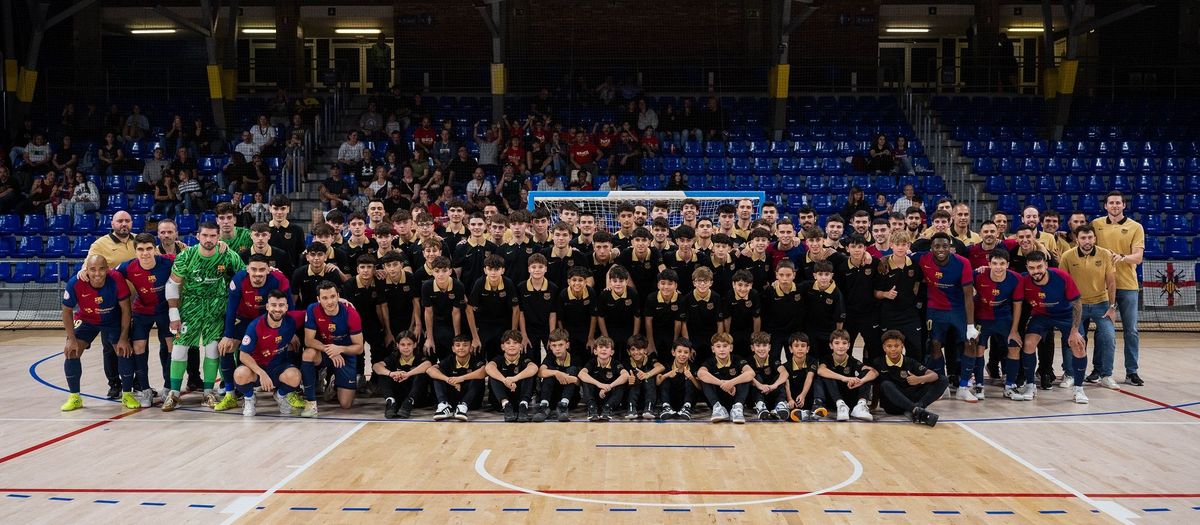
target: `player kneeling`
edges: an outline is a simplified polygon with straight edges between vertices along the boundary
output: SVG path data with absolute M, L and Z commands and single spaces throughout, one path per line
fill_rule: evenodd
M 300 417 L 316 417 L 318 413 L 315 388 L 318 368 L 324 366 L 332 367 L 333 379 L 331 387 L 336 386 L 339 405 L 344 409 L 350 408 L 355 398 L 357 387 L 356 363 L 364 349 L 361 318 L 353 307 L 340 301 L 338 290 L 334 282 L 324 281 L 317 286 L 317 303 L 310 305 L 306 311 L 304 344 L 305 348 L 301 367 L 306 403 Z
M 287 314 L 289 303 L 287 293 L 279 289 L 269 292 L 266 307 L 267 313 L 250 322 L 241 341 L 239 357 L 241 365 L 234 370 L 234 380 L 244 397 L 243 415 L 248 417 L 256 415 L 255 387 L 260 387 L 265 392 L 273 392 L 281 415 L 292 415 L 304 407 L 305 403 L 299 393 L 301 378 L 300 372 L 293 364 L 289 353 L 298 347 L 297 333 L 298 329 L 297 322 Z
M 896 415 L 903 414 L 914 423 L 927 425 L 933 427 L 937 423 L 939 416 L 927 410 L 928 406 L 941 397 L 947 389 L 947 380 L 915 359 L 904 355 L 904 336 L 899 330 L 888 330 L 881 335 L 885 355 L 874 360 L 873 367 L 879 373 L 881 405 L 888 414 Z
M 830 343 L 832 356 L 821 360 L 815 380 L 815 389 L 819 391 L 817 398 L 835 401 L 837 421 L 848 421 L 851 417 L 865 421 L 873 421 L 868 404 L 871 398 L 871 382 L 878 376 L 877 372 L 849 354 L 850 347 L 849 334 L 843 330 L 834 330 L 831 335 Z M 855 403 L 852 410 L 849 402 Z
M 373 378 L 377 378 L 378 385 L 385 400 L 385 419 L 408 419 L 415 403 L 426 395 L 428 380 L 427 371 L 432 365 L 427 357 L 416 355 L 415 350 L 419 338 L 412 331 L 406 330 L 396 335 L 395 345 L 383 359 L 373 365 Z

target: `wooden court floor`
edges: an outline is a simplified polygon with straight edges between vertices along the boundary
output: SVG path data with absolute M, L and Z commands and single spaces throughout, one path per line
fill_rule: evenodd
M 874 423 L 749 423 L 745 425 L 647 422 L 504 424 L 493 414 L 477 413 L 473 423 L 431 422 L 429 411 L 418 411 L 412 421 L 383 421 L 381 400 L 371 399 L 346 412 L 324 407 L 318 421 L 264 415 L 251 419 L 201 410 L 194 395 L 185 397 L 187 409 L 165 414 L 156 408 L 131 412 L 97 397 L 85 398 L 86 409 L 62 415 L 62 344 L 59 332 L 23 331 L 0 334 L 0 373 L 9 397 L 0 410 L 0 523 L 348 523 L 369 522 L 510 523 L 549 519 L 576 522 L 756 522 L 909 523 L 1200 523 L 1200 368 L 1194 334 L 1143 334 L 1141 374 L 1149 384 L 1117 391 L 1089 388 L 1090 406 L 1074 405 L 1067 391 L 1053 389 L 1029 404 L 1006 401 L 990 386 L 987 400 L 975 406 L 944 399 L 932 406 L 943 418 L 937 428 L 917 427 L 890 417 Z M 98 351 L 85 353 L 84 392 L 96 397 L 105 391 Z

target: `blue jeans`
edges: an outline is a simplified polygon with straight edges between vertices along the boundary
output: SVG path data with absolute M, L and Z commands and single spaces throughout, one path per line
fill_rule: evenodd
M 1095 304 L 1083 304 L 1080 330 L 1086 344 L 1088 331 L 1091 323 L 1096 323 L 1096 332 L 1093 357 L 1093 367 L 1101 377 L 1111 376 L 1113 371 L 1113 363 L 1115 355 L 1115 327 L 1112 321 L 1104 316 L 1110 304 L 1106 301 Z M 1064 368 L 1070 368 L 1072 355 L 1068 346 L 1062 349 Z
M 1134 374 L 1138 373 L 1139 335 L 1137 326 L 1138 318 L 1138 304 L 1139 290 L 1125 290 L 1117 289 L 1116 294 L 1116 299 L 1119 315 L 1123 325 L 1124 359 L 1126 374 Z

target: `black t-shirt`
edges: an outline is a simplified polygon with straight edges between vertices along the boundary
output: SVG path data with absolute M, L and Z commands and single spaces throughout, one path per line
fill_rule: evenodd
M 442 359 L 437 364 L 438 369 L 447 377 L 460 377 L 476 371 L 485 366 L 483 358 L 479 356 L 468 356 L 465 366 L 459 364 L 457 356 L 453 355 Z
M 760 298 L 762 309 L 762 330 L 772 334 L 790 334 L 799 330 L 802 326 L 803 312 L 803 295 L 794 283 L 791 292 L 782 292 L 773 285 L 769 285 L 761 290 Z
M 305 250 L 305 236 L 303 231 L 296 223 L 289 223 L 286 228 L 272 224 L 270 230 L 271 236 L 269 242 L 270 245 L 279 247 L 292 257 L 293 264 L 298 268 L 302 263 L 302 255 Z
M 496 357 L 491 361 L 502 375 L 506 377 L 512 377 L 524 371 L 529 365 L 534 363 L 531 359 L 523 354 L 513 363 L 508 362 L 506 357 L 502 355 Z
M 797 271 L 796 282 L 815 279 L 813 270 L 817 261 L 810 259 L 807 252 L 801 260 L 802 264 L 798 266 Z M 831 263 L 834 269 L 835 280 L 840 278 L 847 265 L 847 255 L 836 251 L 830 254 L 825 260 Z
M 450 287 L 446 289 L 435 289 L 435 280 L 431 279 L 423 283 L 421 293 L 421 307 L 426 308 L 432 307 L 434 324 L 444 323 L 448 324 L 452 322 L 453 308 L 464 308 L 466 296 L 461 281 L 452 278 Z M 427 328 L 433 330 L 433 326 Z
M 341 296 L 351 302 L 360 315 L 364 332 L 377 332 L 383 329 L 382 321 L 377 314 L 376 307 L 381 304 L 386 304 L 386 298 L 382 292 L 379 280 L 373 280 L 368 286 L 361 286 L 356 276 L 344 283 L 341 289 Z
M 761 316 L 761 309 L 760 296 L 758 290 L 751 289 L 745 299 L 736 299 L 732 291 L 726 301 L 726 314 L 730 321 L 730 333 L 741 334 L 750 334 L 754 328 L 753 323 L 754 319 Z
M 693 257 L 689 260 L 679 260 L 678 249 L 666 253 L 663 257 L 663 264 L 669 269 L 676 271 L 678 275 L 678 284 L 679 292 L 685 295 L 690 294 L 693 289 L 692 280 L 692 275 L 696 268 L 701 267 L 709 267 L 711 264 L 708 257 L 693 250 Z
M 873 367 L 879 374 L 880 381 L 891 381 L 897 383 L 904 388 L 908 386 L 907 378 L 912 375 L 919 376 L 923 376 L 928 372 L 928 368 L 915 359 L 905 356 L 898 364 L 894 365 L 888 363 L 886 356 L 880 356 L 875 359 L 873 363 Z
M 481 331 L 496 332 L 511 329 L 512 323 L 512 308 L 519 305 L 519 296 L 512 281 L 506 277 L 502 277 L 501 285 L 496 289 L 490 289 L 486 286 L 487 278 L 483 277 L 476 282 L 468 298 L 468 304 L 475 308 L 474 313 L 477 328 Z
M 793 396 L 798 395 L 803 388 L 805 382 L 810 374 L 815 374 L 818 368 L 818 363 L 814 360 L 806 356 L 805 360 L 801 363 L 797 363 L 795 359 L 789 359 L 785 365 L 785 369 L 788 374 L 788 383 Z
M 533 246 L 527 243 L 516 244 L 510 243 L 499 247 L 499 253 L 505 260 L 505 276 L 510 278 L 516 283 L 520 283 L 528 279 L 528 259 L 535 251 Z
M 862 377 L 864 370 L 864 364 L 853 356 L 848 354 L 844 362 L 838 363 L 832 355 L 831 355 L 820 360 L 820 364 L 825 366 L 829 370 L 846 377 Z
M 593 281 L 594 285 L 598 287 L 607 285 L 607 276 L 609 271 L 616 263 L 616 258 L 612 258 L 607 262 L 603 262 L 597 261 L 593 253 L 589 251 L 586 255 L 587 264 L 592 273 Z M 641 304 L 636 305 L 640 307 Z
M 357 272 L 357 260 L 359 256 L 366 254 L 376 254 L 378 247 L 377 241 L 368 238 L 364 243 L 354 246 L 351 245 L 351 241 L 349 239 L 335 247 L 335 263 L 346 275 L 355 275 Z
M 845 302 L 847 319 L 862 323 L 871 324 L 878 315 L 878 304 L 874 295 L 877 272 L 877 260 L 861 266 L 852 266 L 847 262 L 841 273 L 842 277 L 837 281 Z
M 601 366 L 597 358 L 593 358 L 587 362 L 584 368 L 592 378 L 602 383 L 610 383 L 616 380 L 620 374 L 625 369 L 624 365 L 619 362 L 614 358 L 609 359 L 608 366 Z
M 607 333 L 619 344 L 623 346 L 627 338 L 632 335 L 636 323 L 641 316 L 640 300 L 637 293 L 627 287 L 624 296 L 618 297 L 610 290 L 606 289 L 601 292 L 595 303 L 594 316 L 604 320 Z
M 594 295 L 592 287 L 587 287 L 580 297 L 572 298 L 570 288 L 565 288 L 560 291 L 558 309 L 558 319 L 564 328 L 569 332 L 571 340 L 577 343 L 586 341 L 592 318 Z
M 292 276 L 295 270 L 295 267 L 292 262 L 292 257 L 284 250 L 280 248 L 269 246 L 271 254 L 265 254 L 268 260 L 268 265 L 278 270 L 286 276 Z M 253 248 L 250 248 L 240 254 L 243 262 L 247 264 Z
M 718 265 L 709 258 L 707 266 L 713 271 L 713 279 L 712 290 L 724 297 L 730 297 L 732 294 L 732 276 L 739 268 L 737 264 L 736 259 L 732 259 L 725 263 Z
M 626 268 L 630 274 L 630 279 L 639 294 L 645 301 L 657 291 L 657 281 L 661 259 L 658 251 L 651 247 L 649 256 L 644 259 L 633 260 L 633 248 L 624 251 L 617 257 L 617 263 Z
M 805 330 L 810 336 L 828 340 L 831 332 L 837 328 L 836 323 L 844 323 L 846 318 L 845 307 L 841 293 L 835 283 L 831 283 L 830 289 L 824 290 L 818 289 L 814 281 L 805 281 L 798 285 L 804 304 L 803 309 L 805 316 Z
M 296 269 L 291 275 L 290 284 L 291 289 L 298 297 L 294 304 L 297 309 L 304 309 L 317 301 L 317 286 L 323 281 L 329 280 L 340 287 L 343 282 L 343 274 L 337 270 L 326 272 L 322 274 L 312 274 L 307 264 Z
M 698 299 L 694 291 L 686 294 L 683 298 L 686 322 L 689 336 L 694 340 L 703 340 L 707 342 L 727 316 L 726 311 L 726 302 L 718 293 L 710 290 L 709 297 L 705 299 Z
M 907 256 L 904 266 L 892 268 L 887 257 L 879 263 L 879 269 L 875 284 L 875 290 L 885 292 L 895 288 L 898 295 L 894 300 L 883 299 L 879 300 L 879 321 L 882 327 L 890 327 L 902 324 L 921 323 L 921 314 L 916 306 L 919 302 L 916 289 L 923 279 L 919 266 Z
M 706 360 L 701 366 L 709 372 L 708 373 L 721 380 L 732 380 L 741 374 L 744 368 L 748 366 L 748 362 L 744 359 L 735 355 L 731 355 L 726 363 L 719 363 L 715 355 Z
M 576 365 L 572 360 L 569 353 L 565 356 L 565 362 L 561 362 L 551 353 L 549 351 L 543 359 L 541 365 L 552 371 L 563 372 L 572 375 L 577 375 L 577 370 L 572 370 Z
M 665 301 L 658 292 L 653 292 L 644 302 L 643 317 L 651 319 L 655 339 L 661 341 L 675 339 L 675 321 L 686 321 L 686 311 L 683 304 L 681 296 L 677 291 L 673 300 Z
M 587 257 L 581 252 L 574 248 L 568 247 L 568 252 L 564 255 L 553 255 L 554 248 L 544 248 L 540 253 L 547 259 L 547 269 L 545 277 L 560 288 L 567 287 L 568 273 L 572 267 L 579 266 L 584 266 L 588 264 Z
M 754 288 L 761 289 L 767 286 L 772 280 L 771 258 L 766 256 L 762 259 L 757 261 L 748 256 L 738 256 L 736 262 L 737 269 L 748 270 L 754 277 Z
M 419 354 L 415 352 L 410 356 L 410 360 L 405 362 L 401 362 L 400 352 L 392 351 L 382 360 L 389 371 L 410 371 L 424 363 L 430 360 L 428 357 Z
M 378 283 L 388 305 L 389 320 L 395 334 L 397 330 L 403 331 L 411 328 L 411 321 L 414 308 L 413 299 L 420 299 L 420 283 L 416 282 L 410 272 L 403 272 L 403 282 L 397 283 L 390 283 L 383 281 Z
M 517 285 L 518 299 L 520 308 L 525 320 L 526 331 L 531 335 L 547 336 L 552 329 L 549 323 L 549 318 L 552 313 L 556 313 L 558 308 L 559 288 L 545 280 L 546 286 L 545 290 L 536 290 L 531 287 L 528 280 Z
M 775 358 L 768 357 L 765 363 L 759 363 L 757 356 L 751 356 L 749 363 L 755 373 L 755 379 L 760 383 L 766 385 L 770 385 L 776 382 L 780 377 L 779 368 L 783 365 Z
M 498 251 L 496 245 L 489 240 L 477 245 L 472 245 L 468 240 L 460 243 L 455 247 L 451 263 L 453 268 L 461 269 L 459 280 L 467 286 L 473 286 L 476 280 L 484 276 L 484 262 L 486 257 Z

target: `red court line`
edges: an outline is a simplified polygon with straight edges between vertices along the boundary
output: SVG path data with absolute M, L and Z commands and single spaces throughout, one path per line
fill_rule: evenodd
M 313 495 L 524 495 L 519 491 L 500 489 L 394 489 L 280 489 L 274 494 Z M 107 493 L 134 494 L 260 494 L 265 491 L 258 489 L 165 488 L 52 488 L 0 487 L 0 492 L 17 493 Z M 1066 493 L 1015 492 L 933 492 L 835 491 L 821 494 L 825 496 L 864 497 L 980 498 L 1074 498 L 1074 494 Z M 540 491 L 551 494 L 638 495 L 747 496 L 786 496 L 806 494 L 810 491 L 671 490 L 588 490 L 548 489 Z M 1096 498 L 1183 499 L 1200 498 L 1200 493 L 1091 493 L 1086 496 Z
M 1124 394 L 1162 407 L 1167 408 L 1194 418 L 1200 419 L 1200 414 L 1190 411 L 1141 395 L 1129 391 L 1124 389 L 1119 390 L 1119 392 Z
M 58 436 L 6 456 L 0 459 L 1 464 L 28 454 L 77 435 L 132 415 L 139 413 L 144 409 L 140 408 L 135 410 L 118 414 L 104 420 L 96 422 L 81 428 Z M 62 421 L 70 421 L 68 418 Z

